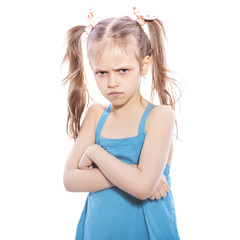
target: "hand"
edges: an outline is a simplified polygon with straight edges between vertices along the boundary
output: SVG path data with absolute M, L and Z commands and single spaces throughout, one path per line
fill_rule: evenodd
M 89 146 L 85 151 L 80 160 L 78 164 L 78 168 L 82 170 L 89 170 L 93 168 L 93 163 L 89 157 L 88 158 L 88 154 L 90 150 L 91 146 Z
M 170 188 L 166 180 L 166 178 L 163 174 L 162 176 L 157 187 L 156 191 L 154 193 L 149 199 L 153 200 L 156 199 L 161 199 L 161 197 L 165 197 L 167 196 L 167 192 L 171 189 Z M 132 167 L 136 168 L 139 166 L 135 164 L 131 164 Z
M 161 197 L 165 197 L 167 196 L 167 192 L 171 189 L 170 188 L 166 180 L 166 178 L 163 174 L 160 180 L 156 190 L 152 196 L 149 198 L 152 200 L 157 199 L 161 199 Z

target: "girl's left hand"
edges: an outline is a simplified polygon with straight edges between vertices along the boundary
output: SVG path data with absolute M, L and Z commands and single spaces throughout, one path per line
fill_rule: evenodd
M 166 180 L 166 178 L 163 174 L 158 184 L 157 188 L 152 196 L 149 197 L 149 199 L 153 200 L 157 199 L 158 200 L 162 198 L 162 197 L 166 197 L 167 196 L 167 192 L 169 192 L 170 188 Z M 135 164 L 131 164 L 131 166 L 136 168 L 139 166 Z
M 78 168 L 82 170 L 89 170 L 93 168 L 93 163 L 89 157 L 88 158 L 88 153 L 90 150 L 91 146 L 89 146 L 85 151 L 80 160 L 78 164 Z
M 158 200 L 167 196 L 167 192 L 171 191 L 170 190 L 170 188 L 166 180 L 166 178 L 163 174 L 159 182 L 156 190 L 152 196 L 149 198 L 152 200 L 158 199 Z

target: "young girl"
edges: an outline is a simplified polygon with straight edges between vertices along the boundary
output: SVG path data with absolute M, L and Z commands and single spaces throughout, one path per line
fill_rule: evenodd
M 164 29 L 160 20 L 156 18 L 147 19 L 137 13 L 134 7 L 137 21 L 128 17 L 112 18 L 101 21 L 94 26 L 76 26 L 68 31 L 68 41 L 67 52 L 62 62 L 69 61 L 69 75 L 64 79 L 65 83 L 69 82 L 67 132 L 76 141 L 68 157 L 64 173 L 64 183 L 66 190 L 76 192 L 89 192 L 77 229 L 76 240 L 171 240 L 179 239 L 173 199 L 170 187 L 170 179 L 169 172 L 172 159 L 173 140 L 175 123 L 175 99 L 167 90 L 171 80 L 167 74 L 163 43 Z M 87 29 L 87 51 L 89 62 L 99 89 L 102 95 L 111 103 L 105 107 L 98 103 L 91 104 L 80 127 L 80 120 L 86 104 L 87 90 L 85 79 L 81 41 Z M 152 93 L 157 92 L 161 105 L 155 105 L 149 102 L 141 96 L 140 89 L 141 78 L 147 74 L 150 66 L 152 71 Z M 146 22 L 149 29 L 149 38 L 142 27 Z

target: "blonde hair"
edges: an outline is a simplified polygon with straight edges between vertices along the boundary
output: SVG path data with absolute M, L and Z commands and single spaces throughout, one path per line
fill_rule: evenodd
M 181 91 L 176 80 L 168 76 L 169 71 L 166 66 L 166 61 L 164 45 L 165 31 L 162 23 L 159 19 L 151 20 L 146 20 L 149 31 L 149 38 L 138 22 L 128 17 L 121 17 L 119 18 L 109 18 L 102 21 L 95 25 L 89 35 L 87 40 L 88 58 L 92 53 L 96 54 L 96 48 L 106 40 L 110 40 L 124 48 L 125 45 L 129 36 L 133 36 L 136 40 L 138 51 L 135 53 L 140 65 L 145 56 L 151 56 L 152 85 L 151 88 L 151 102 L 155 93 L 157 93 L 161 105 L 170 105 L 174 111 L 175 109 L 175 105 L 181 96 Z M 70 29 L 67 33 L 67 50 L 62 63 L 69 62 L 69 71 L 67 76 L 63 80 L 64 84 L 69 82 L 68 97 L 68 114 L 66 128 L 68 135 L 75 140 L 77 138 L 80 127 L 80 120 L 89 96 L 86 84 L 83 60 L 81 37 L 85 30 L 85 26 L 77 26 Z M 179 97 L 177 100 L 173 88 L 173 84 L 177 87 L 180 93 Z M 170 88 L 172 92 L 168 92 Z

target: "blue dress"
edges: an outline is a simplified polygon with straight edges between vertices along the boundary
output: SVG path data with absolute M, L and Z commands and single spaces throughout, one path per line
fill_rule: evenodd
M 90 192 L 87 197 L 76 231 L 76 240 L 175 240 L 180 239 L 178 233 L 176 221 L 175 209 L 171 190 L 168 192 L 166 197 L 159 200 L 140 200 L 127 193 L 115 186 L 107 189 L 96 192 Z M 140 154 L 145 137 L 145 124 L 148 116 L 154 105 L 150 103 L 146 108 L 141 119 L 138 129 L 138 135 L 133 137 L 114 139 L 104 138 L 100 136 L 101 130 L 111 110 L 111 103 L 105 110 L 99 120 L 96 130 L 96 139 L 95 143 L 101 146 L 111 154 L 120 160 L 128 164 L 138 164 Z M 164 170 L 164 174 L 170 187 L 170 175 L 169 177 L 170 166 L 167 164 Z

